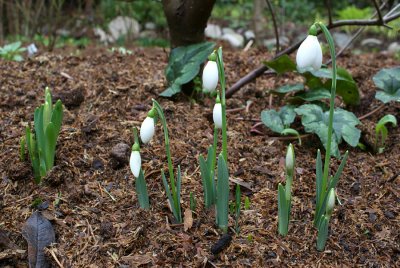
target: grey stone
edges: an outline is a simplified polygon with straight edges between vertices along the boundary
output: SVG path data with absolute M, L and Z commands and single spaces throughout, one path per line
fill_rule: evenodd
M 123 16 L 119 16 L 114 19 L 108 24 L 108 29 L 110 33 L 113 40 L 114 41 L 118 40 L 121 37 L 128 34 L 134 37 L 138 37 L 140 30 L 140 26 L 138 22 L 134 19 L 129 17 Z
M 236 32 L 232 29 L 228 27 L 226 27 L 222 29 L 222 34 L 234 33 Z
M 129 161 L 129 157 L 131 149 L 130 146 L 124 143 L 117 143 L 112 149 L 110 154 L 111 158 L 115 160 L 117 163 L 117 165 L 123 165 L 128 163 Z
M 243 47 L 244 43 L 244 38 L 242 35 L 235 33 L 227 33 L 222 36 L 222 39 L 230 43 L 230 45 L 236 48 Z
M 343 33 L 338 32 L 334 32 L 332 36 L 333 36 L 335 43 L 340 49 L 345 47 L 348 42 L 349 42 L 352 37 L 350 35 Z
M 206 28 L 205 29 L 205 35 L 206 37 L 216 39 L 220 39 L 222 35 L 222 31 L 220 26 L 218 25 L 212 24 L 208 24 Z
M 275 47 L 276 45 L 276 38 L 269 38 L 271 39 L 267 39 L 263 40 L 263 45 L 268 48 L 271 49 Z M 280 36 L 279 40 L 280 46 L 287 46 L 289 43 L 289 38 L 285 36 Z
M 157 38 L 157 33 L 155 31 L 151 30 L 146 30 L 139 33 L 139 35 L 140 38 L 153 38 L 151 39 Z
M 107 34 L 104 30 L 99 27 L 97 27 L 93 29 L 94 35 L 99 38 L 100 42 L 105 43 L 105 44 L 109 43 L 113 41 L 113 38 Z
M 392 42 L 388 47 L 388 51 L 390 54 L 394 54 L 400 52 L 400 43 L 396 42 Z
M 157 27 L 155 23 L 151 22 L 146 22 L 144 26 L 145 30 L 155 30 Z
M 365 39 L 361 41 L 361 45 L 367 47 L 377 47 L 381 46 L 383 42 L 381 40 L 374 38 L 369 38 Z
M 244 37 L 245 35 L 246 40 L 255 39 L 255 34 L 252 30 L 248 30 L 244 32 Z

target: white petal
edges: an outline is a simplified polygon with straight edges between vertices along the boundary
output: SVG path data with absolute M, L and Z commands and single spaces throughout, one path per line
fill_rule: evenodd
M 218 70 L 217 63 L 214 61 L 208 61 L 206 65 L 203 70 L 202 78 L 203 86 L 203 91 L 206 92 L 211 92 L 215 91 L 216 88 L 218 83 Z
M 294 165 L 294 161 L 295 161 L 294 159 L 295 155 L 294 157 L 294 152 L 292 144 L 291 143 L 288 147 L 286 157 L 286 169 L 292 171 L 293 171 Z
M 136 179 L 138 177 L 140 172 L 141 166 L 141 159 L 140 152 L 138 151 L 133 151 L 131 152 L 130 161 L 130 167 L 132 172 Z
M 213 120 L 216 128 L 222 128 L 222 108 L 221 103 L 217 103 L 214 105 L 213 112 Z
M 154 119 L 150 117 L 146 117 L 146 118 L 143 122 L 140 129 L 140 137 L 143 143 L 148 143 L 152 138 L 155 132 L 155 130 Z
M 322 62 L 322 52 L 321 47 L 316 36 L 309 35 L 302 43 L 299 48 L 296 57 L 296 62 L 299 69 L 311 68 L 318 69 L 319 69 L 320 65 L 319 62 L 323 63 Z

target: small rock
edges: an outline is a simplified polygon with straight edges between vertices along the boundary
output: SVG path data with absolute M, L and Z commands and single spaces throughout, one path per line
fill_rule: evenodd
M 273 258 L 274 260 L 277 256 L 276 253 L 272 251 L 268 251 L 266 258 L 269 259 Z
M 215 255 L 219 254 L 221 252 L 230 245 L 230 244 L 232 240 L 232 236 L 228 234 L 224 234 L 211 248 L 211 253 Z
M 344 33 L 336 32 L 332 35 L 336 45 L 340 48 L 342 48 L 346 46 L 346 45 L 352 37 L 349 35 Z
M 263 40 L 263 45 L 269 49 L 271 49 L 275 47 L 276 45 L 276 38 L 269 38 L 271 39 L 267 39 Z M 287 46 L 289 43 L 289 38 L 285 36 L 280 36 L 279 40 L 280 46 Z
M 234 30 L 228 27 L 226 27 L 222 29 L 222 34 L 227 34 L 230 33 L 228 34 L 235 33 L 236 33 Z
M 157 27 L 155 23 L 153 22 L 146 22 L 144 26 L 145 29 L 148 30 L 152 30 L 152 31 L 156 29 Z
M 105 168 L 104 167 L 104 165 L 101 159 L 95 158 L 97 159 L 94 159 L 92 163 L 92 167 L 97 170 Z
M 129 35 L 133 37 L 137 37 L 139 35 L 140 29 L 140 24 L 134 19 L 129 17 L 123 16 L 119 16 L 114 19 L 108 24 L 108 28 L 112 38 L 113 38 L 113 41 L 117 41 L 117 40 L 125 35 Z
M 391 211 L 385 211 L 384 214 L 386 218 L 390 219 L 394 219 L 395 217 L 394 213 Z
M 400 52 L 400 43 L 396 42 L 392 42 L 389 46 L 388 48 L 388 52 L 391 54 L 395 54 Z
M 227 33 L 222 36 L 222 39 L 230 43 L 230 45 L 236 48 L 243 47 L 244 43 L 244 38 L 242 35 L 235 33 Z
M 351 187 L 350 189 L 353 195 L 359 195 L 360 191 L 360 183 L 358 182 L 354 182 Z
M 113 38 L 107 34 L 104 30 L 99 27 L 97 27 L 93 29 L 94 35 L 99 38 L 100 42 L 105 43 L 105 44 L 109 43 L 113 41 Z
M 81 130 L 83 133 L 88 134 L 95 130 L 96 130 L 97 126 L 97 122 L 99 119 L 99 117 L 95 115 L 91 114 L 88 114 L 84 119 L 84 121 L 82 125 Z
M 140 38 L 146 38 L 153 39 L 157 38 L 157 33 L 153 30 L 145 30 L 139 33 L 139 35 Z
M 59 99 L 62 101 L 63 105 L 67 107 L 69 109 L 77 107 L 81 106 L 80 105 L 84 100 L 85 99 L 84 94 L 84 89 L 80 87 L 70 90 L 66 90 L 62 92 L 58 92 L 53 94 L 52 98 L 53 102 L 55 102 Z
M 108 239 L 112 237 L 114 232 L 113 231 L 113 224 L 110 222 L 102 222 L 100 225 L 100 234 L 104 239 Z
M 113 147 L 111 151 L 110 156 L 114 161 L 115 165 L 113 165 L 113 168 L 117 168 L 128 163 L 129 162 L 130 146 L 124 143 L 118 143 Z
M 244 32 L 244 37 L 245 35 L 246 40 L 255 39 L 255 34 L 252 30 L 248 30 Z
M 377 215 L 374 213 L 370 212 L 369 214 L 369 218 L 368 216 L 370 222 L 372 223 L 376 221 L 377 219 Z
M 217 39 L 221 38 L 222 34 L 221 26 L 213 24 L 208 24 L 206 28 L 205 27 L 205 32 L 204 32 L 206 37 L 210 38 Z
M 361 45 L 367 47 L 378 47 L 382 45 L 382 41 L 378 39 L 374 38 L 369 38 L 365 39 L 361 41 Z

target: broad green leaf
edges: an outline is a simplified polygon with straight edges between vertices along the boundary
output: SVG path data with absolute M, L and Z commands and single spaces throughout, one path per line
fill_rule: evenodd
M 217 218 L 217 225 L 222 231 L 226 233 L 228 228 L 229 196 L 229 178 L 228 169 L 222 154 L 220 154 L 218 158 L 218 168 L 217 192 L 216 208 Z
M 184 47 L 178 47 L 172 50 L 170 56 L 168 65 L 165 71 L 166 77 L 170 86 L 164 91 L 159 95 L 166 97 L 170 97 L 180 92 L 181 90 L 181 85 L 185 84 L 189 82 L 198 74 L 200 69 L 200 65 L 204 62 L 211 53 L 214 47 L 214 43 L 209 42 L 205 42 Z
M 273 91 L 276 93 L 286 94 L 284 93 L 286 93 L 299 91 L 304 89 L 304 85 L 300 83 L 296 83 L 298 84 L 291 84 L 285 85 L 280 87 Z
M 266 110 L 262 111 L 261 115 L 261 119 L 264 124 L 273 131 L 277 133 L 282 133 L 282 131 L 286 128 L 294 121 L 296 114 L 294 111 L 294 106 L 283 106 L 280 110 L 279 112 L 278 112 L 274 110 Z
M 318 89 L 307 90 L 309 91 L 299 93 L 294 96 L 291 98 L 290 99 L 291 102 L 296 101 L 306 101 L 311 102 L 324 99 L 329 99 L 331 95 L 329 90 L 328 90 L 324 88 L 316 88 Z
M 334 111 L 333 126 L 333 131 L 331 147 L 331 154 L 336 157 L 340 156 L 338 148 L 338 144 L 340 144 L 343 138 L 349 145 L 354 147 L 357 146 L 360 137 L 361 131 L 355 127 L 360 122 L 354 114 L 345 110 L 339 108 Z M 305 104 L 295 109 L 296 113 L 302 116 L 302 123 L 306 132 L 317 134 L 326 149 L 328 134 L 329 111 L 324 112 L 320 106 L 313 104 Z
M 389 69 L 383 69 L 378 72 L 373 78 L 375 85 L 380 89 L 383 91 L 378 91 L 375 96 L 375 98 L 385 103 L 392 101 L 400 102 L 400 67 L 396 67 Z
M 135 186 L 139 204 L 142 209 L 146 209 L 146 210 L 150 208 L 149 201 L 148 193 L 145 179 L 144 174 L 142 169 L 140 169 L 139 177 L 135 180 Z
M 284 55 L 270 61 L 264 62 L 265 65 L 272 69 L 278 74 L 282 74 L 289 71 L 296 71 L 296 65 L 288 55 L 284 54 Z

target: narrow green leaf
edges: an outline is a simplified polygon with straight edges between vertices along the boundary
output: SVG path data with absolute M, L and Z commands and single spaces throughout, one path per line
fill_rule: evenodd
M 63 108 L 61 100 L 58 100 L 54 106 L 54 108 L 52 112 L 51 121 L 54 125 L 55 129 L 55 132 L 58 138 L 60 132 L 63 116 Z
M 143 171 L 140 169 L 139 177 L 137 178 L 135 182 L 135 186 L 139 204 L 142 209 L 148 210 L 150 207 L 148 194 L 147 187 Z
M 40 107 L 35 109 L 34 118 L 34 122 L 36 141 L 37 141 L 38 153 L 40 160 L 41 166 L 42 164 L 42 159 L 40 158 L 44 157 L 45 159 L 45 148 L 46 144 L 45 137 L 45 130 L 43 127 L 43 111 L 44 107 L 42 104 Z
M 285 196 L 285 190 L 282 184 L 280 183 L 279 182 L 278 189 L 278 231 L 280 235 L 285 236 L 287 235 L 288 231 L 289 218 L 289 214 L 288 203 Z
M 347 150 L 344 155 L 340 165 L 339 165 L 338 169 L 333 178 L 330 182 L 327 191 L 328 193 L 330 189 L 335 188 L 336 188 L 337 184 L 342 173 L 345 165 L 347 161 L 348 155 L 349 154 Z
M 218 158 L 218 169 L 217 192 L 217 200 L 216 204 L 217 222 L 218 227 L 224 232 L 227 232 L 228 226 L 228 215 L 229 209 L 228 205 L 229 201 L 229 178 L 228 169 L 222 154 L 220 154 Z
M 318 227 L 317 246 L 317 250 L 319 251 L 323 251 L 325 247 L 327 239 L 328 239 L 329 220 L 326 216 L 323 216 Z
M 322 189 L 323 171 L 323 165 L 321 155 L 319 148 L 317 154 L 316 167 L 316 214 L 321 209 L 320 206 L 322 202 L 321 197 L 321 193 L 326 190 Z
M 288 128 L 284 129 L 281 133 L 281 135 L 292 135 L 297 137 L 299 142 L 299 145 L 302 145 L 301 137 L 298 131 L 294 129 L 290 128 Z
M 177 200 L 175 202 L 176 209 L 178 213 L 177 212 L 178 217 L 177 218 L 178 222 L 182 222 L 181 209 L 181 173 L 180 165 L 178 165 L 177 178 L 176 195 Z
M 35 181 L 36 183 L 40 183 L 41 178 L 40 171 L 40 165 L 39 158 L 37 150 L 37 145 L 35 139 L 34 139 L 30 129 L 27 125 L 26 130 L 26 139 L 28 150 L 29 156 L 31 160 L 34 175 Z
M 26 141 L 25 143 L 25 138 L 23 137 L 21 137 L 20 142 L 20 157 L 21 161 L 25 161 L 25 147 L 26 147 L 25 145 Z
M 177 211 L 175 210 L 174 201 L 172 197 L 168 182 L 167 181 L 164 173 L 162 169 L 161 171 L 162 179 L 163 183 L 166 193 L 168 200 L 174 216 L 177 220 Z
M 393 127 L 397 126 L 397 121 L 396 117 L 390 114 L 388 114 L 381 118 L 378 122 L 375 129 L 376 137 L 376 144 L 379 146 L 384 146 L 388 133 L 388 131 L 385 125 L 390 123 Z M 381 139 L 379 142 L 378 140 L 380 134 Z
M 44 153 L 46 164 L 46 171 L 50 170 L 53 167 L 54 163 L 56 145 L 57 137 L 54 125 L 51 121 L 47 126 L 45 133 L 45 137 L 46 143 L 44 147 L 45 147 L 45 153 Z
M 200 170 L 203 187 L 204 195 L 204 203 L 206 208 L 209 208 L 212 204 L 212 191 L 210 183 L 210 173 L 208 169 L 208 166 L 205 161 L 203 156 L 201 154 L 199 158 L 200 166 Z
M 196 206 L 197 206 L 195 197 L 191 191 L 190 193 L 190 210 L 191 208 L 192 212 L 195 212 L 196 210 Z

